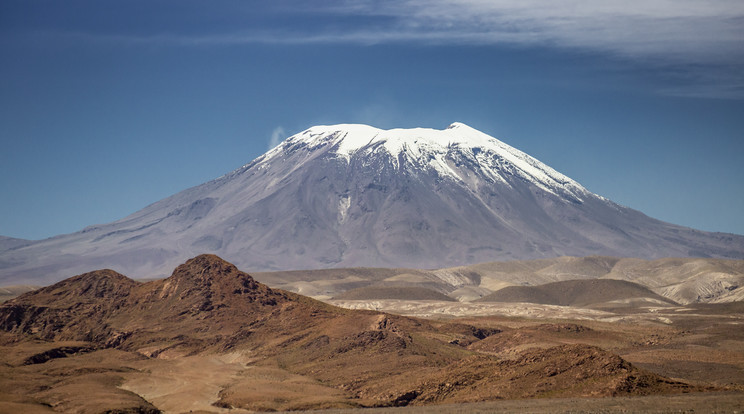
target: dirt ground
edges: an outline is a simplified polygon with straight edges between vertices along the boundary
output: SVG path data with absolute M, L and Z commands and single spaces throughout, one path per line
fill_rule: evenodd
M 553 413 L 557 414 L 566 413 L 577 414 L 592 413 L 744 413 L 744 392 L 718 392 L 716 393 L 701 393 L 667 396 L 654 396 L 632 397 L 547 399 L 513 400 L 438 406 L 353 409 L 324 410 L 312 411 L 313 414 L 443 414 L 475 414 L 498 413 L 504 414 L 517 413 Z
M 242 355 L 235 353 L 217 356 L 200 356 L 184 357 L 168 361 L 149 360 L 142 368 L 148 370 L 148 375 L 136 375 L 124 382 L 119 388 L 135 393 L 165 412 L 192 412 L 196 411 L 221 412 L 231 412 L 238 413 L 243 410 L 230 410 L 217 407 L 213 405 L 219 398 L 218 394 L 226 385 L 236 380 L 240 371 L 244 368 Z
M 475 349 L 506 358 L 532 348 L 547 348 L 564 344 L 588 344 L 606 349 L 621 356 L 638 367 L 677 380 L 707 388 L 712 391 L 673 395 L 602 398 L 552 398 L 507 400 L 475 403 L 413 407 L 317 410 L 312 413 L 356 414 L 391 413 L 614 413 L 645 412 L 649 413 L 744 412 L 744 328 L 744 315 L 737 312 L 727 312 L 725 307 L 700 309 L 685 307 L 661 310 L 647 309 L 637 312 L 592 311 L 581 309 L 524 305 L 524 310 L 516 306 L 500 315 L 485 316 L 481 306 L 471 316 L 462 311 L 456 320 L 449 316 L 429 319 L 436 323 L 464 322 L 475 326 L 501 328 L 504 332 L 480 342 Z M 247 357 L 242 358 L 185 360 L 177 362 L 165 361 L 161 368 L 150 367 L 152 376 L 133 375 L 121 388 L 133 391 L 167 412 L 186 412 L 190 410 L 209 412 L 232 412 L 207 404 L 215 400 L 219 387 L 238 378 L 251 383 L 251 398 L 263 397 L 277 400 L 307 398 L 310 393 L 316 398 L 333 398 L 333 390 L 310 383 L 306 378 L 288 375 L 279 369 L 260 368 L 252 372 L 239 369 Z M 434 305 L 406 304 L 396 300 L 395 306 L 410 310 L 425 307 L 425 313 L 430 312 Z M 165 377 L 175 375 L 180 380 L 177 385 Z M 198 378 L 188 386 L 183 379 Z M 220 376 L 207 374 L 215 370 L 222 372 Z

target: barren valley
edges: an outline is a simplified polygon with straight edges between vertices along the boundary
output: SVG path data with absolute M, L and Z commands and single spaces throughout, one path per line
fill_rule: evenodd
M 333 412 L 417 411 L 423 405 L 427 412 L 532 412 L 737 411 L 744 402 L 744 302 L 682 304 L 640 285 L 601 277 L 605 274 L 586 264 L 600 259 L 554 259 L 565 279 L 585 282 L 555 283 L 556 275 L 543 270 L 540 277 L 554 288 L 495 297 L 481 285 L 496 286 L 495 277 L 473 272 L 357 269 L 309 272 L 302 285 L 316 291 L 338 289 L 337 299 L 318 300 L 268 287 L 215 256 L 202 255 L 178 267 L 169 278 L 141 283 L 109 270 L 87 273 L 22 295 L 0 305 L 1 412 L 242 412 L 292 410 L 327 410 Z M 256 274 L 257 279 L 287 286 L 299 273 Z M 545 268 L 544 263 L 531 263 L 531 272 L 514 273 L 514 280 L 535 280 L 533 274 Z M 455 296 L 467 285 L 483 298 L 464 302 Z M 576 283 L 595 300 L 575 294 Z M 726 263 L 729 269 L 741 269 L 740 262 Z M 678 281 L 696 277 L 685 272 Z M 656 269 L 671 280 L 670 271 Z M 599 280 L 587 290 L 586 281 Z M 575 278 L 580 267 L 585 277 Z

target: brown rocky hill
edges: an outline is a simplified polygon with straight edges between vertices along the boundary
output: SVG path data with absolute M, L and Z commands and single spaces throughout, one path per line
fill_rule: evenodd
M 93 412 L 88 401 L 96 401 L 96 409 L 153 411 L 160 401 L 148 391 L 174 380 L 174 387 L 184 387 L 190 381 L 209 381 L 216 390 L 206 406 L 260 410 L 424 404 L 548 396 L 597 396 L 679 392 L 693 388 L 640 370 L 612 353 L 587 345 L 524 351 L 507 360 L 477 349 L 476 343 L 501 334 L 501 330 L 453 323 L 440 323 L 374 312 L 341 309 L 299 295 L 269 288 L 216 256 L 201 255 L 178 267 L 168 279 L 139 283 L 108 269 L 87 273 L 23 295 L 0 306 L 0 354 L 4 355 L 0 369 L 0 412 L 6 402 L 25 411 L 31 407 L 60 407 L 61 411 Z M 199 367 L 199 373 L 178 374 L 191 365 Z M 146 382 L 157 377 L 156 385 Z
M 236 332 L 247 324 L 263 320 L 278 312 L 288 318 L 329 309 L 326 305 L 286 292 L 271 289 L 216 256 L 203 255 L 192 259 L 177 268 L 169 278 L 145 283 L 139 283 L 111 270 L 101 270 L 84 274 L 23 295 L 5 304 L 0 315 L 0 327 L 7 331 L 32 334 L 46 340 L 66 340 L 89 341 L 102 345 L 143 352 L 143 345 L 152 344 L 153 352 L 163 352 L 158 346 L 168 343 L 167 350 L 179 349 L 187 353 L 234 341 Z

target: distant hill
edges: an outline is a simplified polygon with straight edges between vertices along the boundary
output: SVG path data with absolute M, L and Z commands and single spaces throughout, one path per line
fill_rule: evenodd
M 744 300 L 744 260 L 697 259 L 681 258 L 668 258 L 649 261 L 634 259 L 623 259 L 604 277 L 631 281 L 645 286 L 657 293 L 683 304 L 712 302 L 717 303 L 739 301 Z
M 648 299 L 671 305 L 677 305 L 674 301 L 661 296 L 638 284 L 626 281 L 607 279 L 591 279 L 587 280 L 570 280 L 555 282 L 537 286 L 515 286 L 505 287 L 476 301 L 481 302 L 520 302 L 567 306 L 584 306 L 628 299 Z
M 24 293 L 38 289 L 41 286 L 27 285 L 13 285 L 9 286 L 0 287 L 0 303 L 16 297 Z
M 397 268 L 358 268 L 254 273 L 258 279 L 273 286 L 325 300 L 340 295 L 349 290 L 371 286 L 392 287 L 424 287 L 464 301 L 474 300 L 509 286 L 536 286 L 559 281 L 600 279 L 623 280 L 643 286 L 655 293 L 680 304 L 737 302 L 744 300 L 744 260 L 736 260 L 701 258 L 683 258 L 648 260 L 599 256 L 565 257 L 519 261 L 490 262 L 473 265 L 431 270 Z
M 371 286 L 369 287 L 357 288 L 345 292 L 333 298 L 339 300 L 363 300 L 386 299 L 413 300 L 455 301 L 457 300 L 431 289 L 416 287 L 387 287 Z

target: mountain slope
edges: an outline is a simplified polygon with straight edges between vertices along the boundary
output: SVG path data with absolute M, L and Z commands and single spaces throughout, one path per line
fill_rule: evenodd
M 744 236 L 702 232 L 658 221 L 593 194 L 574 181 L 528 155 L 463 124 L 455 123 L 443 131 L 423 128 L 382 130 L 362 125 L 317 126 L 295 135 L 254 161 L 222 177 L 160 201 L 124 219 L 0 252 L 0 279 L 3 283 L 48 282 L 93 268 L 116 268 L 136 277 L 164 276 L 179 262 L 202 252 L 214 252 L 250 270 L 282 270 L 356 266 L 432 268 L 456 266 L 488 261 L 595 255 L 649 258 L 690 256 L 744 258 Z
M 33 243 L 29 240 L 0 236 L 0 252 L 24 246 Z

